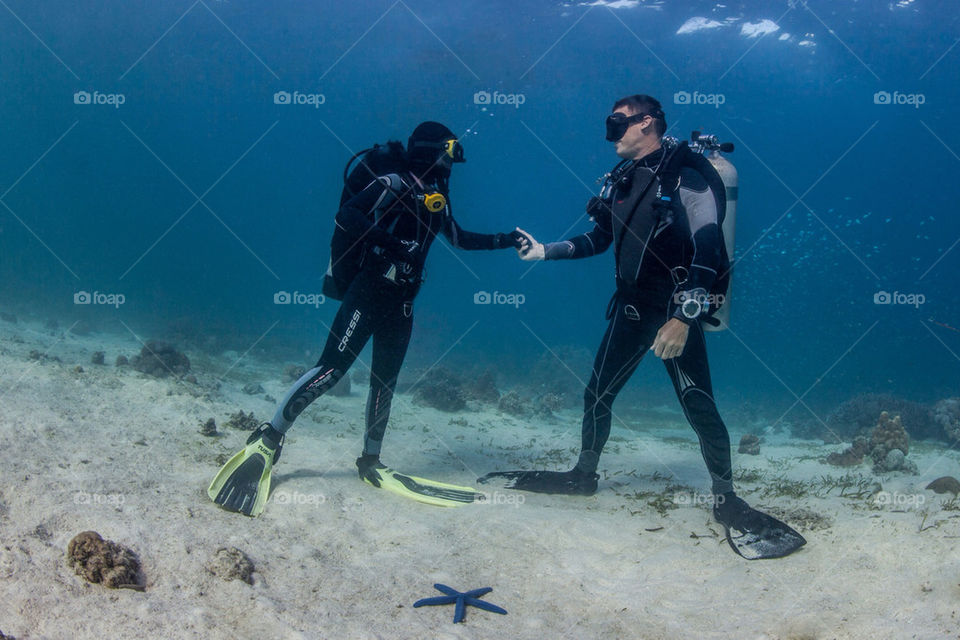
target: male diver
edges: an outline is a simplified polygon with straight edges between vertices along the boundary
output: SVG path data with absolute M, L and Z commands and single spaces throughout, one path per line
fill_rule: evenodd
M 561 242 L 542 244 L 525 231 L 518 251 L 523 261 L 575 259 L 598 255 L 614 244 L 617 288 L 608 310 L 609 324 L 598 351 L 585 395 L 581 450 L 577 464 L 571 471 L 513 471 L 488 473 L 479 482 L 500 481 L 508 488 L 547 493 L 591 495 L 597 490 L 599 458 L 610 432 L 612 403 L 649 349 L 663 360 L 687 420 L 698 435 L 703 457 L 712 480 L 715 518 L 726 527 L 732 548 L 745 557 L 778 557 L 794 551 L 806 541 L 786 525 L 752 508 L 734 493 L 729 435 L 714 402 L 701 321 L 707 319 L 715 282 L 729 271 L 718 220 L 718 209 L 725 205 L 722 181 L 707 160 L 689 150 L 685 143 L 667 151 L 661 144 L 666 127 L 665 115 L 657 99 L 639 94 L 617 100 L 606 122 L 607 134 L 622 162 L 611 172 L 601 197 L 591 199 L 587 210 L 596 225 L 586 233 Z
M 448 188 L 452 164 L 465 161 L 462 145 L 447 127 L 435 122 L 423 122 L 411 133 L 403 170 L 378 177 L 356 195 L 344 201 L 336 216 L 335 244 L 340 237 L 361 251 L 357 270 L 345 284 L 341 303 L 318 363 L 295 382 L 280 403 L 273 418 L 252 433 L 245 447 L 223 466 L 208 488 L 210 498 L 225 509 L 253 516 L 260 514 L 268 497 L 272 467 L 279 458 L 285 434 L 308 405 L 334 386 L 346 373 L 370 338 L 374 340 L 362 455 L 355 461 L 361 478 L 377 487 L 382 486 L 424 502 L 441 505 L 473 502 L 475 491 L 399 474 L 381 464 L 379 457 L 398 374 L 407 350 L 413 323 L 413 301 L 420 288 L 426 256 L 436 236 L 442 233 L 454 247 L 467 250 L 492 250 L 519 246 L 519 232 L 480 234 L 462 230 L 452 216 Z

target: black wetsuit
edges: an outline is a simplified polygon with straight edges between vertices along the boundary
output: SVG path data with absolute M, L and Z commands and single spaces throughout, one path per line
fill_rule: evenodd
M 681 169 L 679 186 L 669 210 L 655 205 L 659 183 L 656 173 L 664 154 L 661 149 L 636 162 L 627 175 L 627 183 L 614 186 L 610 207 L 601 207 L 594 213 L 595 228 L 585 234 L 545 246 L 545 259 L 574 259 L 597 255 L 615 243 L 618 288 L 610 307 L 609 325 L 599 348 L 585 395 L 581 453 L 576 470 L 593 475 L 610 432 L 613 401 L 654 341 L 658 331 L 672 316 L 690 324 L 687 342 L 681 356 L 664 361 L 685 415 L 699 437 L 702 453 L 713 482 L 713 491 L 718 495 L 732 490 L 729 435 L 714 402 L 703 332 L 699 320 L 685 318 L 675 302 L 683 296 L 701 296 L 711 289 L 722 257 L 722 242 L 717 219 L 717 200 L 703 176 L 694 169 Z
M 309 404 L 336 384 L 350 367 L 369 339 L 374 338 L 363 455 L 378 455 L 389 416 L 392 397 L 411 334 L 413 301 L 421 285 L 424 260 L 437 234 L 443 234 L 454 247 L 470 250 L 496 249 L 514 245 L 504 234 L 479 234 L 462 230 L 453 218 L 449 204 L 438 212 L 429 212 L 417 198 L 424 192 L 441 191 L 435 184 L 417 185 L 412 176 L 392 174 L 377 179 L 361 192 L 344 203 L 336 217 L 336 224 L 365 245 L 362 268 L 348 288 L 333 323 L 323 352 L 317 364 L 294 384 L 280 404 L 271 424 L 277 431 L 286 432 L 296 418 Z

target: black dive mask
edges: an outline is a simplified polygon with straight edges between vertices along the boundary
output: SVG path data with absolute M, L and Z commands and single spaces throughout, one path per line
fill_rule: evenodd
M 655 117 L 660 117 L 661 112 L 636 114 L 631 116 L 627 116 L 620 112 L 614 112 L 606 118 L 606 140 L 613 142 L 621 140 L 630 126 L 641 121 L 648 116 Z
M 452 138 L 442 142 L 436 142 L 418 141 L 414 143 L 414 147 L 422 147 L 434 149 L 438 152 L 439 163 L 449 168 L 453 163 L 461 163 L 465 162 L 465 157 L 463 148 L 457 139 Z

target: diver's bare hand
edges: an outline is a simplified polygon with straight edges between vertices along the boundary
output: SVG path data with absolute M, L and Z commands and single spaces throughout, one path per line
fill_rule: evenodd
M 545 257 L 544 245 L 536 241 L 532 235 L 525 231 L 517 227 L 516 231 L 520 234 L 520 246 L 517 250 L 520 258 L 525 261 L 530 261 L 543 260 Z
M 656 356 L 665 360 L 681 356 L 687 340 L 689 330 L 689 326 L 680 320 L 675 318 L 670 318 L 658 331 L 653 344 L 653 349 Z

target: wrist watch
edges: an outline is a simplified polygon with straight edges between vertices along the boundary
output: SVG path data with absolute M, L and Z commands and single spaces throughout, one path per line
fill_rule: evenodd
M 691 320 L 697 318 L 702 313 L 703 307 L 702 303 L 698 299 L 690 297 L 684 301 L 681 306 L 681 312 L 684 317 Z

